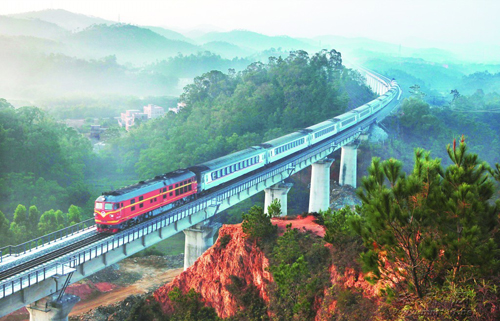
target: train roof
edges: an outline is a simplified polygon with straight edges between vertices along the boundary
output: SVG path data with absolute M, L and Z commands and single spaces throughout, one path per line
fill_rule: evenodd
M 261 146 L 254 146 L 249 148 L 224 156 L 194 166 L 189 168 L 194 171 L 199 171 L 212 170 L 217 169 L 254 156 L 256 156 L 262 153 L 263 149 Z
M 363 105 L 352 110 L 352 112 L 362 112 L 371 107 L 370 104 L 374 101 L 370 101 L 370 102 Z
M 302 138 L 307 136 L 308 129 L 304 129 L 306 130 L 299 131 L 280 137 L 277 138 L 264 143 L 265 147 L 275 147 L 280 146 L 294 140 Z
M 186 169 L 180 169 L 175 171 L 156 176 L 157 177 L 147 180 L 138 182 L 138 183 L 131 185 L 112 191 L 102 193 L 102 195 L 107 196 L 122 196 L 127 195 L 127 198 L 132 197 L 139 192 L 138 195 L 143 194 L 155 189 L 158 189 L 164 186 L 179 182 L 194 176 L 194 173 Z M 110 202 L 115 197 L 107 198 Z
M 334 123 L 332 120 L 328 120 L 308 127 L 306 128 L 312 131 L 313 132 L 317 132 L 315 131 L 321 130 L 325 128 L 327 128 L 335 125 L 335 121 Z
M 335 118 L 332 119 L 336 120 L 334 119 L 340 120 L 341 120 L 341 121 L 354 116 L 357 114 L 354 112 L 350 111 L 346 113 L 345 113 L 335 117 Z

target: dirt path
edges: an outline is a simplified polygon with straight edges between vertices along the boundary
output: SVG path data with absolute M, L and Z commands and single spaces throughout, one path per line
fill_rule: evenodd
M 158 269 L 135 264 L 128 262 L 121 266 L 121 269 L 132 272 L 138 272 L 142 274 L 142 278 L 133 284 L 125 287 L 118 288 L 106 293 L 101 293 L 91 299 L 84 302 L 79 302 L 71 311 L 70 316 L 74 316 L 79 315 L 97 307 L 109 305 L 123 300 L 131 295 L 138 294 L 143 294 L 162 285 L 171 281 L 176 276 L 182 272 L 183 268 L 162 271 Z

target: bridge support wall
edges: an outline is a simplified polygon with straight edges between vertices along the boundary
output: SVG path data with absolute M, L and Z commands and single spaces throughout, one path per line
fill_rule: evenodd
M 54 301 L 52 297 L 47 297 L 34 303 L 27 306 L 27 308 L 30 314 L 30 321 L 68 321 L 68 316 L 75 304 L 80 301 L 80 298 L 77 296 L 69 294 L 64 294 L 59 301 Z
M 334 160 L 333 158 L 326 158 L 324 159 L 312 164 L 311 185 L 310 189 L 309 212 L 318 212 L 321 210 L 325 211 L 329 208 L 330 202 L 330 168 Z
M 339 185 L 343 186 L 344 185 L 350 185 L 355 188 L 357 187 L 356 181 L 357 169 L 357 150 L 358 144 L 350 144 L 342 147 L 341 152 L 340 174 L 339 181 Z
M 292 183 L 283 183 L 283 182 L 272 186 L 269 188 L 264 189 L 265 193 L 265 197 L 264 212 L 268 214 L 268 208 L 275 199 L 279 199 L 281 206 L 281 216 L 287 216 L 287 194 L 293 185 Z
M 203 222 L 184 230 L 183 231 L 185 235 L 185 241 L 184 264 L 184 271 L 188 268 L 209 248 L 214 244 L 214 236 L 218 229 L 222 225 L 218 224 L 207 224 Z

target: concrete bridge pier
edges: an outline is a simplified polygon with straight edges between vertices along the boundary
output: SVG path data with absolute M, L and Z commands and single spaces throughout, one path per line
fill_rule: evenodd
M 64 294 L 60 300 L 56 300 L 53 296 L 46 297 L 27 306 L 27 310 L 29 311 L 30 315 L 30 321 L 68 321 L 68 316 L 75 304 L 80 301 L 80 298 L 77 296 L 69 294 Z
M 282 182 L 265 189 L 265 197 L 264 212 L 268 214 L 268 206 L 276 199 L 280 200 L 281 208 L 281 216 L 287 216 L 287 194 L 293 185 L 292 183 L 286 183 Z
M 185 237 L 184 266 L 184 270 L 191 266 L 204 252 L 214 244 L 214 236 L 218 230 L 221 226 L 221 223 L 210 224 L 206 221 L 195 225 L 187 229 L 183 230 Z
M 357 187 L 356 181 L 357 169 L 357 148 L 359 145 L 359 143 L 354 143 L 352 144 L 346 145 L 342 147 L 341 152 L 340 174 L 339 181 L 339 185 L 343 186 L 344 185 L 350 185 L 355 188 Z
M 325 211 L 329 208 L 330 202 L 330 168 L 335 159 L 331 158 L 326 158 L 324 159 L 312 164 L 311 185 L 310 189 L 309 212 L 319 212 L 320 210 Z

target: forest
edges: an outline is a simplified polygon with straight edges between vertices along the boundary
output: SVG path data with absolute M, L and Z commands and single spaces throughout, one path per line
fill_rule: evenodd
M 58 119 L 80 114 L 89 106 L 102 113 L 104 109 L 100 101 L 91 99 L 70 102 L 75 109 L 65 109 L 65 103 L 48 110 L 32 107 L 15 108 L 3 98 L 0 107 L 0 142 L 1 158 L 0 191 L 4 230 L 9 230 L 16 217 L 15 213 L 20 205 L 28 209 L 35 205 L 39 219 L 47 210 L 63 213 L 53 229 L 70 224 L 69 209 L 72 205 L 78 207 L 81 219 L 91 218 L 94 199 L 103 191 L 115 189 L 166 172 L 185 167 L 237 151 L 335 116 L 372 99 L 374 95 L 363 83 L 360 75 L 342 64 L 341 54 L 334 50 L 325 50 L 311 55 L 304 51 L 294 51 L 284 58 L 271 56 L 267 63 L 255 62 L 239 73 L 231 69 L 226 73 L 214 70 L 195 78 L 193 83 L 187 86 L 179 100 L 187 104 L 179 114 L 169 113 L 165 117 L 144 123 L 126 134 L 113 124 L 104 136 L 106 145 L 103 150 L 94 151 L 89 141 L 76 130 L 61 123 Z M 370 157 L 375 156 L 385 158 L 389 155 L 400 158 L 407 167 L 411 162 L 414 148 L 423 147 L 446 162 L 447 156 L 442 147 L 453 137 L 465 134 L 473 152 L 480 153 L 485 160 L 492 164 L 500 159 L 499 150 L 489 147 L 498 145 L 499 130 L 498 126 L 499 114 L 486 112 L 500 108 L 499 93 L 479 90 L 472 95 L 461 95 L 456 89 L 447 105 L 433 106 L 427 102 L 425 92 L 417 85 L 406 88 L 410 97 L 404 101 L 399 111 L 385 120 L 382 124 L 389 134 L 389 141 L 361 145 L 358 167 L 362 170 L 368 167 Z M 303 201 L 307 192 L 300 181 L 296 181 L 297 188 L 292 191 L 291 208 L 299 212 L 308 207 Z M 223 220 L 235 222 L 241 219 L 241 211 L 249 208 L 248 201 L 225 214 Z M 41 231 L 34 231 L 13 239 L 20 242 L 38 235 Z M 142 102 L 136 98 L 115 101 L 132 106 Z M 162 101 L 175 105 L 175 98 L 163 97 Z M 172 64 L 177 59 L 186 59 L 180 56 L 172 59 Z M 19 230 L 14 227 L 11 232 L 18 234 Z M 159 62 L 159 72 L 165 67 Z M 103 119 L 110 114 L 102 114 Z

